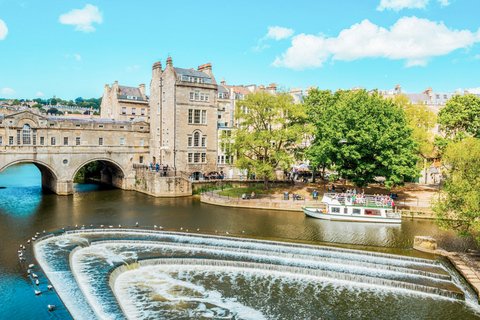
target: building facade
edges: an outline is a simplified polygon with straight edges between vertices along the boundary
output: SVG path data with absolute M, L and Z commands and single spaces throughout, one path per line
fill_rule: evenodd
M 152 78 L 150 86 L 150 99 L 151 149 L 150 156 L 152 161 L 187 173 L 197 179 L 207 172 L 216 171 L 217 137 L 217 122 L 218 112 L 217 97 L 218 87 L 212 72 L 212 67 L 210 63 L 199 66 L 197 70 L 174 67 L 172 58 L 168 58 L 165 68 L 163 70 L 161 62 L 154 63 L 152 70 Z
M 140 84 L 138 88 L 125 86 L 120 86 L 116 80 L 115 82 L 110 88 L 107 83 L 104 88 L 104 92 L 101 105 L 101 118 L 106 118 L 127 121 L 138 119 L 148 122 L 149 116 L 149 106 L 148 99 L 145 93 L 145 84 Z

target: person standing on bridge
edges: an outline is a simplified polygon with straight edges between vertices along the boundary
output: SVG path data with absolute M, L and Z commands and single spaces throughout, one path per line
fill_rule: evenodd
M 156 165 L 156 172 L 160 172 L 159 171 L 160 166 L 158 162 Z

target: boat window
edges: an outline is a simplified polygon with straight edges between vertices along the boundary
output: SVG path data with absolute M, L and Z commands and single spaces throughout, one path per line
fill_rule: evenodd
M 361 213 L 361 209 L 353 209 L 353 212 L 351 213 L 356 214 L 360 214 Z
M 332 211 L 330 212 L 335 213 L 340 213 L 340 208 L 336 207 L 332 207 Z
M 348 208 L 344 208 L 344 214 L 348 214 Z
M 376 209 L 367 209 L 369 210 L 365 210 L 365 215 L 368 215 L 381 216 L 381 211 Z

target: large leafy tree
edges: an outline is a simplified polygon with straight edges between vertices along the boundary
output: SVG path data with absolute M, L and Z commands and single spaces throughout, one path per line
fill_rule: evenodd
M 287 169 L 291 164 L 297 145 L 301 143 L 308 129 L 308 125 L 305 124 L 305 113 L 302 105 L 294 105 L 291 96 L 285 93 L 270 94 L 266 92 L 257 92 L 248 95 L 245 100 L 241 100 L 237 103 L 235 116 L 238 120 L 239 128 L 232 133 L 230 149 L 236 156 L 235 166 L 241 169 L 246 169 L 264 178 L 264 189 L 268 188 L 268 180 L 274 178 L 274 173 L 278 168 Z
M 448 135 L 446 136 L 452 138 L 461 133 L 465 133 L 474 137 L 480 138 L 480 120 L 479 116 L 480 112 L 480 98 L 472 94 L 462 96 L 458 95 L 448 100 L 444 108 L 441 109 L 438 115 L 438 122 L 441 126 L 441 129 Z
M 452 142 L 446 147 L 443 160 L 448 171 L 448 176 L 443 185 L 443 189 L 435 197 L 432 202 L 432 208 L 435 213 L 436 221 L 440 228 L 446 230 L 454 230 L 458 235 L 465 236 L 475 235 L 478 242 L 480 241 L 480 139 L 469 137 L 462 141 Z
M 416 146 L 411 136 L 412 129 L 409 127 L 403 107 L 389 99 L 385 99 L 376 92 L 370 94 L 363 90 L 357 91 L 337 91 L 332 99 L 325 100 L 333 105 L 325 107 L 323 119 L 320 129 L 317 124 L 317 133 L 321 135 L 323 142 L 319 146 L 327 149 L 322 155 L 332 163 L 339 176 L 344 177 L 360 187 L 364 186 L 375 181 L 375 177 L 384 177 L 387 190 L 396 185 L 402 185 L 405 179 L 418 175 L 419 170 L 415 165 L 420 158 L 414 154 Z M 311 161 L 318 161 L 312 157 Z
M 333 165 L 334 156 L 340 146 L 338 142 L 342 137 L 335 131 L 335 127 L 331 120 L 336 111 L 336 102 L 339 95 L 332 95 L 331 91 L 327 90 L 321 91 L 317 89 L 312 89 L 304 99 L 305 108 L 308 119 L 307 121 L 313 125 L 313 138 L 311 144 L 306 150 L 306 156 L 310 161 L 313 171 L 321 169 L 324 177 L 325 170 Z
M 394 102 L 398 104 L 404 108 L 408 124 L 412 131 L 412 138 L 416 144 L 415 153 L 423 160 L 423 165 L 425 173 L 429 161 L 435 154 L 435 148 L 434 135 L 432 131 L 436 123 L 436 115 L 426 107 L 426 105 L 420 101 L 414 104 L 404 95 L 395 95 Z M 418 166 L 422 165 L 419 161 Z

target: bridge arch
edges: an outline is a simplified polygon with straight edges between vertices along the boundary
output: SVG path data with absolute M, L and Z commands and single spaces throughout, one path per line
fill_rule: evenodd
M 87 160 L 82 163 L 74 170 L 70 180 L 73 181 L 75 177 L 79 170 L 88 164 L 97 161 L 101 163 L 105 166 L 101 173 L 101 182 L 120 188 L 125 189 L 125 178 L 128 177 L 124 167 L 116 161 L 108 158 L 99 157 L 97 158 L 92 158 Z
M 8 163 L 1 167 L 0 168 L 0 173 L 4 171 L 7 168 L 13 165 L 20 164 L 34 164 L 38 168 L 41 173 L 42 184 L 42 188 L 50 190 L 57 193 L 57 183 L 59 180 L 59 175 L 55 169 L 51 166 L 45 162 L 33 159 L 20 159 Z

